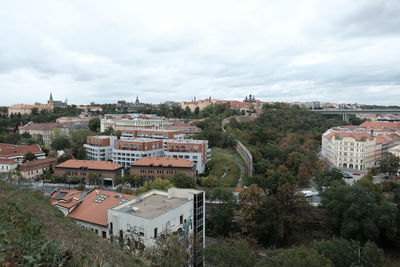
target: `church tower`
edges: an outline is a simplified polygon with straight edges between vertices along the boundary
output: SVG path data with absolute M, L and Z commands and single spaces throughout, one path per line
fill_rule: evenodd
M 54 103 L 52 95 L 52 93 L 50 93 L 50 97 L 48 101 L 48 106 L 54 107 Z

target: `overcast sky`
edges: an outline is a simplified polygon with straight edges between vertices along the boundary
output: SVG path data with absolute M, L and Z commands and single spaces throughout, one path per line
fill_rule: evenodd
M 68 99 L 70 103 L 85 104 L 93 101 L 97 103 L 113 103 L 119 100 L 134 101 L 137 95 L 142 102 L 158 103 L 168 100 L 178 101 L 204 98 L 209 96 L 222 99 L 242 99 L 250 93 L 265 101 L 310 101 L 388 104 L 400 104 L 400 0 L 394 0 L 296 0 L 224 1 L 218 0 L 180 1 L 168 0 L 158 1 L 44 0 L 11 0 L 0 2 L 0 106 L 21 103 L 46 102 L 51 91 L 56 100 Z

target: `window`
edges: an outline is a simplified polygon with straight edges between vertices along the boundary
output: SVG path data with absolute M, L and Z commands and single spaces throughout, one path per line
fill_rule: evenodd
M 95 233 L 98 235 L 99 232 L 98 229 L 95 229 Z
M 180 224 L 183 224 L 183 215 L 181 215 L 180 218 Z
M 106 231 L 102 231 L 102 236 L 105 240 L 107 238 L 106 233 Z
M 154 239 L 156 239 L 158 234 L 158 228 L 154 228 Z
M 123 236 L 123 230 L 119 230 L 119 236 L 122 240 Z

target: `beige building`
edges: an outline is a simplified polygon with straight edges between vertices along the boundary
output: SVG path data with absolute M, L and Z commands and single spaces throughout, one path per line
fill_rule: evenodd
M 8 109 L 8 113 L 9 117 L 11 114 L 19 114 L 23 115 L 27 114 L 28 115 L 32 113 L 32 110 L 36 108 L 38 111 L 39 112 L 42 110 L 46 110 L 50 111 L 54 109 L 50 106 L 46 105 L 33 105 L 17 104 L 19 105 L 14 105 L 9 107 Z
M 164 129 L 173 124 L 170 121 L 160 117 L 153 117 L 138 115 L 140 116 L 133 116 L 126 114 L 122 116 L 118 116 L 118 114 L 113 115 L 106 115 L 101 121 L 101 125 L 100 130 L 103 133 L 106 129 L 111 128 L 115 131 L 119 130 L 120 131 L 126 131 L 140 129 Z
M 18 165 L 18 162 L 15 160 L 14 159 L 0 158 L 0 173 L 5 173 L 10 172 L 16 169 Z
M 40 178 L 40 177 L 45 171 L 49 170 L 50 166 L 54 166 L 57 162 L 58 161 L 54 158 L 45 158 L 43 159 L 35 160 L 23 163 L 20 167 L 21 176 L 27 180 L 36 179 Z
M 30 134 L 35 140 L 43 142 L 47 147 L 51 144 L 55 134 L 64 135 L 68 135 L 69 132 L 68 128 L 63 127 L 61 124 L 57 123 L 28 123 L 27 125 L 19 127 L 19 133 L 21 134 L 25 133 L 25 132 Z
M 375 166 L 375 147 L 376 145 L 375 138 L 371 135 L 367 133 L 358 133 L 337 131 L 330 129 L 322 135 L 322 155 L 328 162 L 337 167 L 350 168 L 350 169 L 361 170 L 368 169 Z

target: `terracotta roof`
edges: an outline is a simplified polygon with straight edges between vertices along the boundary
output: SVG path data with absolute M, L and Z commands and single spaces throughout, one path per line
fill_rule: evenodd
M 17 129 L 22 130 L 32 130 L 43 131 L 47 131 L 52 130 L 56 128 L 60 127 L 62 126 L 58 123 L 31 123 L 33 124 L 28 124 L 24 126 L 21 126 Z
M 40 146 L 36 144 L 32 145 L 16 145 L 12 144 L 0 143 L 0 157 L 8 157 L 19 156 L 24 155 L 28 153 L 38 154 L 42 154 L 43 152 L 40 147 Z
M 12 159 L 2 158 L 0 158 L 0 163 L 5 164 L 10 164 L 15 163 L 13 164 L 18 164 L 16 160 Z
M 366 121 L 359 126 L 362 127 L 376 127 L 393 128 L 400 128 L 400 123 L 396 122 L 390 122 L 372 121 Z
M 124 200 L 132 199 L 135 196 L 131 195 L 118 193 L 105 190 L 95 189 L 91 190 L 80 204 L 68 215 L 68 217 L 79 220 L 99 225 L 106 226 L 108 225 L 108 219 L 107 210 L 112 207 L 120 203 Z M 101 201 L 97 201 L 103 196 L 107 196 Z
M 55 205 L 63 207 L 68 209 L 77 205 L 81 202 L 81 198 L 84 196 L 83 191 L 73 190 L 58 190 L 50 195 L 50 201 L 52 205 Z
M 195 165 L 194 164 L 193 162 L 186 159 L 180 158 L 171 158 L 151 157 L 143 157 L 136 161 L 136 162 L 132 163 L 132 166 L 145 166 L 166 167 L 174 167 L 191 168 Z
M 362 139 L 363 138 L 372 140 L 373 138 L 374 140 L 374 136 L 369 133 L 363 132 L 348 132 L 342 131 L 344 132 L 336 131 L 331 131 L 329 130 L 323 135 L 329 139 L 331 139 L 337 137 L 341 139 L 346 138 L 344 137 L 349 137 L 353 138 L 358 141 Z
M 21 165 L 21 171 L 26 171 L 33 170 L 38 168 L 42 168 L 45 166 L 47 167 L 57 162 L 57 159 L 53 158 L 45 158 L 43 159 L 39 159 L 31 161 L 26 162 Z
M 111 162 L 107 161 L 84 160 L 77 160 L 71 159 L 69 160 L 64 162 L 56 166 L 56 168 L 79 168 L 84 167 L 88 169 L 105 170 L 117 170 L 121 168 L 123 168 L 123 166 L 116 163 Z

